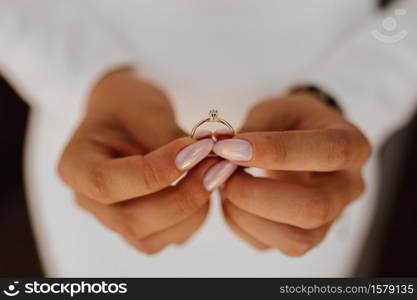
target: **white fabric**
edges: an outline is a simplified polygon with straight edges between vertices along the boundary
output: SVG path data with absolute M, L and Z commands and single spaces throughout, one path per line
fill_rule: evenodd
M 89 215 L 75 207 L 70 190 L 60 183 L 55 173 L 55 166 L 64 145 L 81 116 L 83 103 L 95 81 L 110 69 L 128 64 L 136 66 L 139 73 L 163 87 L 170 94 L 182 126 L 189 128 L 212 108 L 217 108 L 225 119 L 238 126 L 249 107 L 262 98 L 279 93 L 301 80 L 312 80 L 336 94 L 353 120 L 368 133 L 376 147 L 384 135 L 406 120 L 407 114 L 412 111 L 417 93 L 416 41 L 417 3 L 412 0 L 398 1 L 397 7 L 407 9 L 407 15 L 397 17 L 410 33 L 405 39 L 395 44 L 386 44 L 374 39 L 370 30 L 379 29 L 384 16 L 375 16 L 375 2 L 370 0 L 266 0 L 262 1 L 240 0 L 209 1 L 197 0 L 128 0 L 28 1 L 2 0 L 0 4 L 0 69 L 31 105 L 32 111 L 26 149 L 26 175 L 31 214 L 43 262 L 49 276 L 349 276 L 360 252 L 375 210 L 375 158 L 370 162 L 366 171 L 368 191 L 362 200 L 350 206 L 333 228 L 324 243 L 302 258 L 289 258 L 277 252 L 258 253 L 247 246 L 231 233 L 222 220 L 218 206 L 214 205 L 208 221 L 190 243 L 183 248 L 171 247 L 155 257 L 145 256 L 128 247 L 119 237 L 104 228 Z
M 378 143 L 407 121 L 408 117 L 415 113 L 417 99 L 417 1 L 400 1 L 392 9 L 369 18 L 336 46 L 336 50 L 329 54 L 326 60 L 320 62 L 317 69 L 309 79 L 322 85 L 341 100 L 347 113 L 356 124 L 360 124 L 374 143 Z M 398 29 L 394 32 L 384 31 L 383 22 L 387 22 L 391 17 L 395 17 Z M 396 15 L 396 9 L 405 10 L 406 16 Z M 402 40 L 392 43 L 390 37 L 397 37 Z M 386 36 L 375 36 L 374 30 Z

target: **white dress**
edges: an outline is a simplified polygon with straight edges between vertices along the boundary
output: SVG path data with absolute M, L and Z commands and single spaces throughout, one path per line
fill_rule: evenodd
M 201 0 L 72 1 L 50 0 L 41 2 L 4 0 L 0 3 L 0 70 L 31 105 L 30 125 L 26 143 L 25 160 L 26 184 L 31 216 L 43 264 L 49 276 L 319 276 L 350 276 L 356 262 L 377 209 L 376 198 L 376 158 L 372 159 L 365 170 L 369 189 L 362 199 L 349 207 L 321 245 L 302 258 L 289 258 L 276 251 L 260 253 L 246 245 L 229 230 L 222 219 L 215 194 L 209 219 L 189 243 L 182 248 L 172 247 L 153 257 L 143 255 L 128 246 L 120 237 L 103 227 L 91 216 L 77 208 L 72 199 L 71 191 L 60 182 L 55 172 L 55 166 L 65 143 L 82 115 L 83 103 L 93 84 L 109 70 L 124 65 L 135 66 L 139 74 L 163 87 L 171 97 L 181 125 L 187 130 L 205 116 L 210 108 L 217 108 L 223 117 L 238 127 L 248 109 L 258 100 L 285 91 L 289 86 L 304 81 L 317 83 L 334 94 L 344 107 L 349 117 L 369 135 L 375 147 L 390 133 L 404 123 L 412 111 L 417 94 L 417 0 L 398 1 L 395 8 L 405 9 L 405 15 L 389 9 L 384 16 L 376 13 L 375 0 L 266 0 L 262 1 L 240 0 L 205 1 Z M 390 37 L 405 29 L 407 35 L 393 44 L 383 40 L 373 30 Z M 396 29 L 391 19 L 381 22 L 392 15 L 398 23 Z

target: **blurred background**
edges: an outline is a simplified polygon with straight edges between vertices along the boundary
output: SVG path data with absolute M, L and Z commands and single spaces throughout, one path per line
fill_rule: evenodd
M 0 164 L 3 170 L 0 176 L 0 238 L 1 242 L 0 251 L 0 276 L 14 277 L 15 276 L 41 276 L 43 275 L 40 265 L 34 240 L 31 229 L 24 193 L 22 171 L 22 155 L 23 145 L 29 108 L 15 93 L 3 78 L 0 78 Z
M 417 276 L 417 116 L 405 127 L 390 138 L 378 154 L 381 168 L 379 199 L 379 209 L 361 259 L 357 267 L 356 276 Z M 43 275 L 29 220 L 23 185 L 22 170 L 22 152 L 27 118 L 30 111 L 28 107 L 18 96 L 4 79 L 0 79 L 0 163 L 2 170 L 0 177 L 0 240 L 2 241 L 0 249 L 0 277 L 30 277 Z
M 417 276 L 417 113 L 409 123 L 386 140 L 383 147 L 377 151 L 380 168 L 377 215 L 370 231 L 355 272 L 355 276 L 380 277 L 400 277 Z M 29 277 L 44 276 L 33 235 L 25 197 L 22 167 L 22 153 L 27 122 L 31 110 L 0 75 L 0 163 L 2 170 L 0 177 L 0 257 L 0 277 Z M 391 1 L 383 0 L 381 6 L 388 5 Z

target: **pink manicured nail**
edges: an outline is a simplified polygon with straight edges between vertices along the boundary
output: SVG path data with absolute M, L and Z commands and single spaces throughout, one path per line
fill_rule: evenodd
M 238 166 L 233 164 L 228 161 L 224 160 L 216 164 L 209 169 L 206 174 L 203 180 L 203 183 L 205 187 L 208 191 L 211 191 L 215 189 L 227 181 L 228 178 L 234 173 Z
M 196 142 L 188 146 L 179 152 L 176 158 L 176 164 L 179 170 L 187 170 L 192 168 L 207 156 L 211 152 L 214 143 L 212 139 L 205 139 Z
M 212 136 L 212 131 L 208 130 L 200 130 L 196 132 L 194 136 L 196 139 L 207 138 Z
M 252 147 L 250 143 L 244 140 L 238 139 L 225 139 L 227 140 L 222 140 L 218 142 L 214 145 L 213 151 L 218 155 L 223 158 L 231 160 L 242 161 L 248 161 L 252 159 Z

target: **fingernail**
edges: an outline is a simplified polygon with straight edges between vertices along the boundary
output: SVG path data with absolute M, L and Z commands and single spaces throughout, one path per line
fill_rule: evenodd
M 213 150 L 216 154 L 223 158 L 231 160 L 242 161 L 247 161 L 251 160 L 252 156 L 252 147 L 250 143 L 244 140 L 238 139 L 225 139 L 227 140 L 222 140 L 218 142 L 214 145 Z
M 212 139 L 205 139 L 196 142 L 188 146 L 179 152 L 176 158 L 176 164 L 179 170 L 184 170 L 190 169 L 193 167 L 206 157 L 211 151 L 214 143 Z
M 196 139 L 200 139 L 204 137 L 211 137 L 212 135 L 212 131 L 208 130 L 200 130 L 196 132 L 194 136 Z
M 203 180 L 203 183 L 205 187 L 208 191 L 211 191 L 215 189 L 227 181 L 227 180 L 235 171 L 237 169 L 237 165 L 235 165 L 229 162 L 224 160 L 216 164 L 208 170 Z

